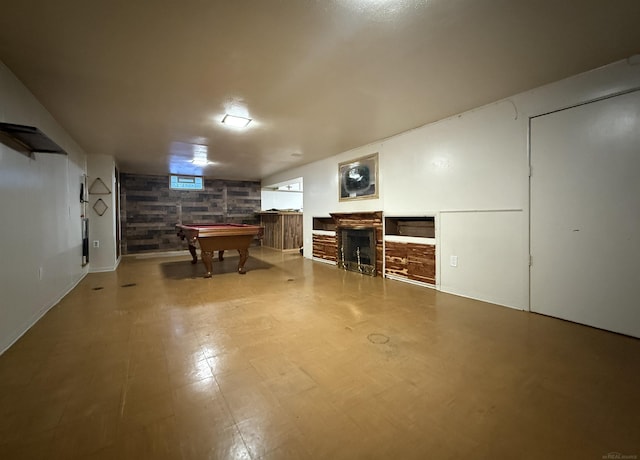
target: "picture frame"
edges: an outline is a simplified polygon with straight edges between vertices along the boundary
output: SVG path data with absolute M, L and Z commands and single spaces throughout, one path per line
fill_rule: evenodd
M 364 156 L 350 161 L 339 163 L 338 171 L 339 183 L 339 201 L 347 201 L 367 199 L 374 199 L 379 197 L 378 170 L 378 152 L 370 155 Z

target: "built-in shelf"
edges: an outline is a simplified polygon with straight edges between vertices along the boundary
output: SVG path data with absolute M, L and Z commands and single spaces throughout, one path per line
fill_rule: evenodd
M 313 224 L 312 229 L 315 231 L 320 231 L 335 232 L 337 227 L 335 222 L 332 217 L 313 217 Z
M 387 242 L 408 243 L 421 244 L 429 244 L 436 245 L 436 238 L 416 237 L 411 236 L 389 235 L 385 235 L 384 240 Z
M 415 238 L 435 238 L 435 217 L 433 216 L 412 217 L 406 216 L 400 217 L 385 217 L 385 236 L 391 236 Z
M 385 216 L 385 277 L 396 280 L 433 287 L 436 285 L 436 243 L 435 216 L 425 215 L 421 216 Z
M 312 217 L 312 259 L 318 261 L 335 265 L 337 261 L 336 232 L 337 225 L 332 217 Z
M 0 141 L 9 147 L 19 152 L 30 156 L 35 152 L 40 153 L 67 154 L 64 150 L 36 127 L 7 123 L 0 123 Z

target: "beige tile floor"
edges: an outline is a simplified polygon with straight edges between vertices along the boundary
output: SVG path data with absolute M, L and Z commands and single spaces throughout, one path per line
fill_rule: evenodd
M 236 256 L 214 264 L 214 278 L 202 279 L 203 265 L 191 266 L 188 257 L 126 258 L 115 273 L 91 274 L 0 358 L 0 459 L 205 459 L 209 458 L 294 459 L 552 458 L 600 459 L 613 452 L 640 457 L 640 341 L 567 322 L 458 297 L 395 281 L 366 277 L 291 255 L 254 247 L 244 277 L 235 273 Z

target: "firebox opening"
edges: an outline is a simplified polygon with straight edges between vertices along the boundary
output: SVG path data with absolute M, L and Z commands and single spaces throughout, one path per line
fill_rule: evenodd
M 350 228 L 344 228 L 340 230 L 339 266 L 344 269 L 374 276 L 376 275 L 376 251 L 375 230 L 372 228 L 356 229 Z

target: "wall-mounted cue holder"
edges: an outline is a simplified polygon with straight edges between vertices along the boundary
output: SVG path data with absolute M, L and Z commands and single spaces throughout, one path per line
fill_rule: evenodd
M 88 203 L 88 195 L 87 178 L 86 174 L 82 174 L 80 177 L 80 196 L 79 196 L 81 204 Z
M 108 187 L 101 179 L 102 178 L 96 178 L 92 183 L 89 189 L 89 194 L 104 195 L 111 194 L 111 190 Z

